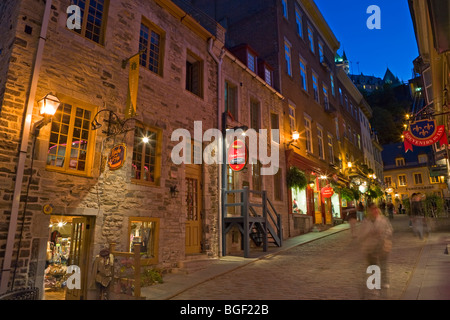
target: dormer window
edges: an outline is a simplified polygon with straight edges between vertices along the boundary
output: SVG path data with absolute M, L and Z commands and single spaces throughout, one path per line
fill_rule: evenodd
M 264 69 L 264 79 L 266 83 L 270 86 L 272 86 L 272 71 L 266 67 Z
M 428 158 L 426 154 L 420 154 L 418 157 L 418 162 L 421 163 L 426 163 L 428 162 Z
M 397 167 L 404 166 L 405 166 L 405 159 L 403 158 L 397 158 L 395 159 L 396 165 Z
M 252 52 L 248 51 L 247 54 L 247 65 L 250 70 L 254 72 L 256 72 L 256 57 Z

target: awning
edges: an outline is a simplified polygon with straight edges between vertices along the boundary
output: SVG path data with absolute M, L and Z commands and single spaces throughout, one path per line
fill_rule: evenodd
M 448 172 L 447 171 L 447 166 L 443 165 L 445 166 L 434 166 L 430 167 L 430 176 L 432 177 L 443 176 L 447 176 Z

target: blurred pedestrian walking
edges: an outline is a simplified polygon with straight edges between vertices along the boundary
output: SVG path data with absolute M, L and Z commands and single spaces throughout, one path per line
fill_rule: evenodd
M 360 201 L 357 207 L 357 220 L 361 222 L 363 221 L 364 217 L 364 206 L 362 202 Z
M 368 207 L 366 219 L 362 223 L 358 232 L 358 239 L 364 259 L 363 263 L 364 271 L 365 273 L 369 266 L 379 266 L 381 273 L 381 286 L 385 289 L 389 288 L 390 280 L 388 266 L 388 258 L 392 248 L 392 241 L 393 229 L 390 221 L 381 212 L 375 203 L 371 203 Z M 366 281 L 361 284 L 363 288 L 362 293 L 366 291 Z
M 356 238 L 356 234 L 355 227 L 357 219 L 356 211 L 352 211 L 347 213 L 347 217 L 346 218 L 350 226 L 351 234 L 353 238 Z
M 411 210 L 411 216 L 414 234 L 420 238 L 422 240 L 424 237 L 425 212 L 422 201 L 423 197 L 421 193 L 417 193 L 412 195 Z
M 393 201 L 389 201 L 387 205 L 387 209 L 388 215 L 390 220 L 394 219 L 394 212 L 395 208 L 393 203 L 391 202 Z

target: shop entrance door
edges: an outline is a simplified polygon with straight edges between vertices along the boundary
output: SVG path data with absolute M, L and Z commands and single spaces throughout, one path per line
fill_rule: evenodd
M 66 293 L 66 300 L 82 300 L 86 299 L 87 289 L 88 270 L 89 260 L 89 251 L 91 236 L 92 218 L 88 217 L 74 217 L 72 221 L 72 225 L 70 249 L 68 264 L 68 266 L 76 266 L 80 268 L 80 283 L 81 285 L 79 289 L 76 288 L 72 289 L 67 288 Z
M 186 254 L 190 254 L 201 253 L 202 227 L 202 218 L 201 214 L 202 210 L 202 186 L 201 165 L 186 165 L 185 189 L 186 191 L 185 197 L 186 219 L 186 229 L 185 248 Z

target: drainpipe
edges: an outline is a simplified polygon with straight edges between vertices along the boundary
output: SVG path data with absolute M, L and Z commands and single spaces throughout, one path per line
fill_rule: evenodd
M 214 54 L 213 49 L 214 39 L 209 37 L 209 44 L 208 51 L 211 56 L 216 62 L 218 67 L 217 84 L 218 88 L 217 93 L 217 101 L 218 99 L 217 108 L 217 118 L 218 130 L 222 131 L 222 98 L 223 94 L 222 75 L 222 69 L 223 57 L 225 53 L 225 48 L 223 47 L 219 57 Z M 219 165 L 220 171 L 218 178 L 219 202 L 219 217 L 218 221 L 219 239 L 219 257 L 223 257 L 222 248 L 222 216 L 223 215 L 222 208 L 222 192 L 223 194 L 222 185 L 223 165 Z
M 0 294 L 7 292 L 11 271 L 11 263 L 14 247 L 15 237 L 17 229 L 17 224 L 23 178 L 27 153 L 27 149 L 31 130 L 31 123 L 34 104 L 36 97 L 37 86 L 39 77 L 39 73 L 42 63 L 43 52 L 45 44 L 48 26 L 48 23 L 50 19 L 52 0 L 47 0 L 44 13 L 37 51 L 36 53 L 34 66 L 28 100 L 25 112 L 25 120 L 22 134 L 17 167 L 15 183 L 9 227 L 5 254 L 3 262 L 1 282 L 0 285 Z M 11 289 L 15 286 L 12 282 Z

